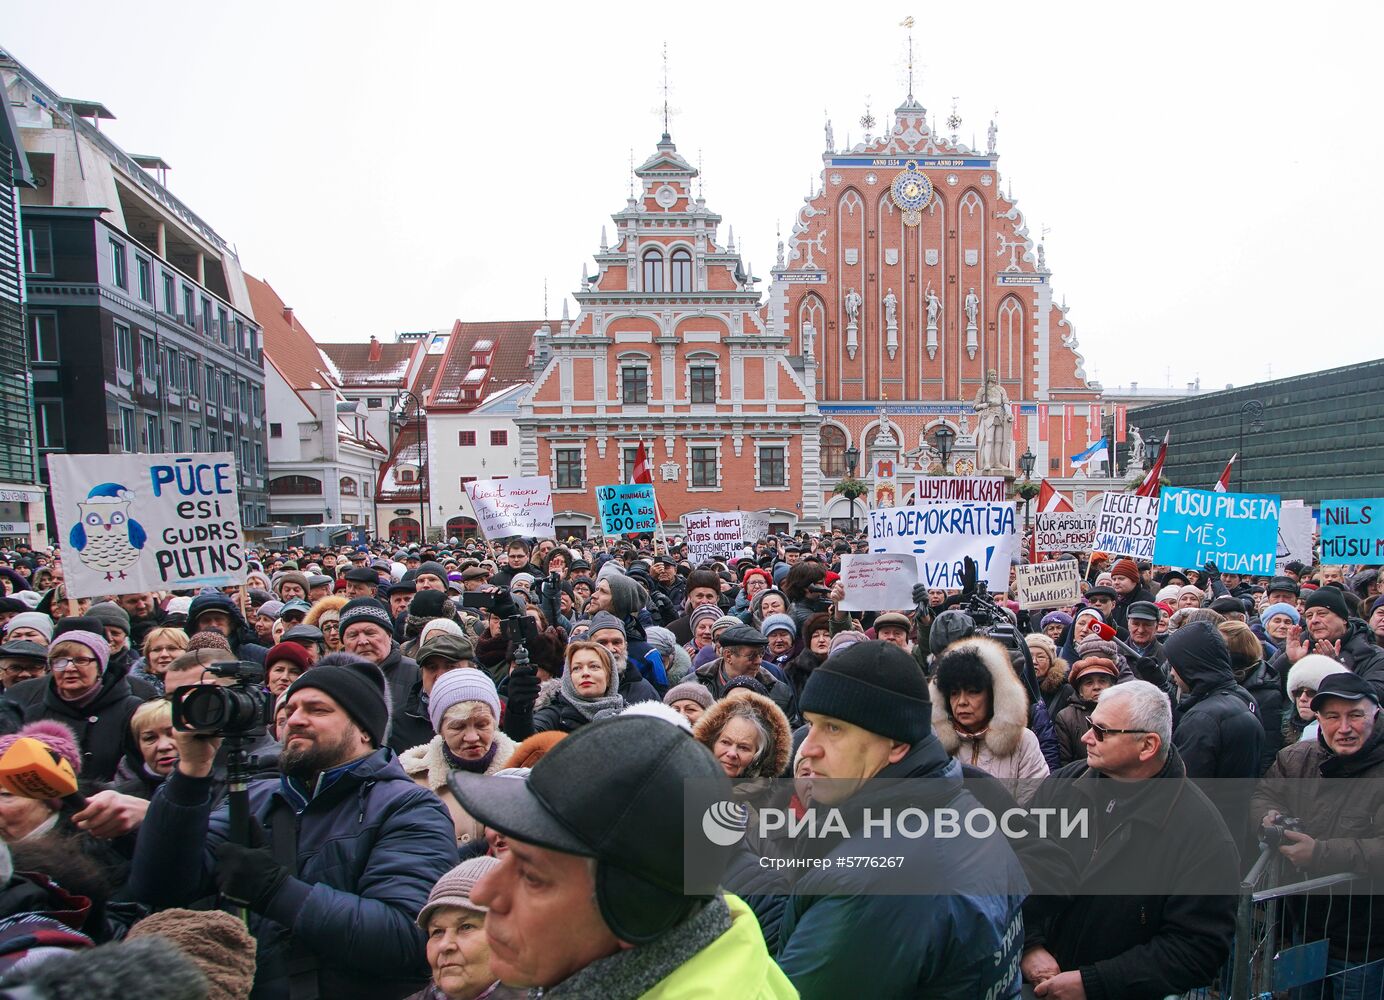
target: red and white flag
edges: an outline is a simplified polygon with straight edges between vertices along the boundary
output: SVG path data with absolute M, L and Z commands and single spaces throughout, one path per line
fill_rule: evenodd
M 631 478 L 633 484 L 648 484 L 652 486 L 654 481 L 652 475 L 651 466 L 642 439 L 639 443 L 632 471 Z M 667 520 L 666 513 L 657 499 L 655 493 L 655 501 L 657 516 L 661 523 Z
M 1041 481 L 1040 489 L 1037 499 L 1037 509 L 1039 513 L 1058 512 L 1073 512 L 1074 508 L 1067 498 L 1060 493 L 1045 478 Z
M 1213 491 L 1218 492 L 1228 492 L 1232 470 L 1234 464 L 1238 458 L 1238 452 L 1229 459 L 1217 482 L 1213 487 Z
M 1158 497 L 1160 489 L 1160 481 L 1169 446 L 1170 432 L 1166 432 L 1156 461 L 1143 482 L 1134 492 L 1136 496 Z

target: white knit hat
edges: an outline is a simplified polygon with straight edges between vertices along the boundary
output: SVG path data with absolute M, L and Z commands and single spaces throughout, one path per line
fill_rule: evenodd
M 470 859 L 455 867 L 443 875 L 434 886 L 425 905 L 417 917 L 417 925 L 426 931 L 428 921 L 433 912 L 442 907 L 460 907 L 481 912 L 488 912 L 488 907 L 478 904 L 470 898 L 476 884 L 483 876 L 501 863 L 497 857 L 482 856 Z
M 1329 657 L 1319 654 L 1308 654 L 1291 667 L 1288 677 L 1288 691 L 1290 696 L 1295 698 L 1298 691 L 1305 689 L 1315 692 L 1327 676 L 1338 673 L 1348 672 L 1348 668 Z

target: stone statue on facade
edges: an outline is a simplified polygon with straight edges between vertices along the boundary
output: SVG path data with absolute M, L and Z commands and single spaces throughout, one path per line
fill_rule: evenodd
M 1129 433 L 1131 440 L 1128 452 L 1126 471 L 1143 471 L 1146 458 L 1146 445 L 1138 427 L 1130 426 Z
M 979 389 L 973 407 L 977 415 L 975 442 L 977 468 L 983 473 L 1013 474 L 1013 417 L 1010 401 L 1006 391 L 999 382 L 997 372 L 993 368 L 987 372 L 984 385 Z
M 897 327 L 897 307 L 898 299 L 890 287 L 883 301 L 885 313 L 885 321 L 887 327 Z
M 927 294 L 926 301 L 927 329 L 937 329 L 941 308 L 941 301 L 934 289 L 929 288 Z
M 968 329 L 975 329 L 977 325 L 978 311 L 980 302 L 974 288 L 970 288 L 964 300 L 964 309 L 967 320 L 967 325 Z
M 858 316 L 863 300 L 859 292 L 852 286 L 846 294 L 844 302 L 849 326 L 858 324 Z

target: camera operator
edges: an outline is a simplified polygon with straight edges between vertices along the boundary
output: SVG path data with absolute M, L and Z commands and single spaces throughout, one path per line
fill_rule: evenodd
M 1344 901 L 1341 894 L 1291 898 L 1286 912 L 1306 940 L 1329 940 L 1328 976 L 1337 996 L 1384 996 L 1384 914 L 1373 913 L 1373 879 L 1384 874 L 1384 730 L 1376 686 L 1352 672 L 1343 672 L 1324 676 L 1311 702 L 1320 726 L 1319 740 L 1303 740 L 1281 750 L 1251 799 L 1251 813 L 1265 830 L 1267 843 L 1279 843 L 1278 852 L 1309 878 L 1345 872 L 1369 875 L 1372 881 L 1354 885 Z M 1363 969 L 1342 973 L 1344 966 L 1368 962 Z
M 302 675 L 286 693 L 287 717 L 279 777 L 251 780 L 247 794 L 251 829 L 249 845 L 231 841 L 229 804 L 213 811 L 213 762 L 222 740 L 218 735 L 176 731 L 180 763 L 153 798 L 139 836 L 130 883 L 134 898 L 161 908 L 185 905 L 218 889 L 229 903 L 250 909 L 249 926 L 257 941 L 256 997 L 329 997 L 347 1000 L 398 1000 L 424 985 L 428 976 L 423 937 L 413 923 L 434 882 L 457 861 L 453 825 L 438 798 L 409 779 L 383 741 L 388 718 L 384 677 L 375 665 L 358 658 L 332 657 Z

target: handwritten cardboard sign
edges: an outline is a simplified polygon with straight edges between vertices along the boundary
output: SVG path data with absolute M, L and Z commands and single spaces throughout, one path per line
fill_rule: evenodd
M 1080 598 L 1080 576 L 1077 561 L 1070 559 L 1058 560 L 1016 567 L 1015 596 L 1022 610 L 1065 607 L 1075 604 Z
M 1091 552 L 1097 525 L 1097 516 L 1088 512 L 1041 512 L 1035 518 L 1035 549 L 1039 552 Z
M 68 596 L 77 598 L 151 591 L 239 585 L 245 582 L 246 558 L 240 515 L 235 457 L 228 452 L 195 454 L 49 455 L 48 462 L 56 523 L 65 546 L 63 566 Z
M 551 480 L 545 476 L 492 480 L 480 480 L 464 484 L 480 529 L 485 539 L 499 539 L 513 536 L 550 537 L 554 534 Z
M 1006 480 L 1001 477 L 919 476 L 915 484 L 915 504 L 972 501 L 1001 502 L 1007 499 Z
M 1279 499 L 1277 495 L 1232 493 L 1169 487 L 1162 491 L 1157 528 L 1157 542 L 1154 552 L 1155 561 L 1172 566 L 1200 566 L 1213 561 L 1222 572 L 1270 576 L 1275 570 L 1278 546 Z
M 964 559 L 969 556 L 976 562 L 979 578 L 987 580 L 992 590 L 1008 590 L 1010 567 L 1019 549 L 1014 502 L 994 502 L 939 504 L 869 510 L 869 540 L 871 551 L 915 555 L 918 560 L 919 580 L 932 589 L 957 589 L 962 586 Z
M 1108 553 L 1114 558 L 1128 556 L 1137 559 L 1153 559 L 1160 504 L 1159 498 L 1138 496 L 1132 493 L 1108 492 L 1103 495 L 1101 508 L 1096 515 L 1096 528 L 1092 542 L 1092 550 Z
M 887 553 L 843 554 L 841 575 L 845 596 L 839 607 L 848 611 L 873 611 L 904 610 L 913 607 L 912 588 L 918 581 L 918 566 L 916 556 Z
M 730 512 L 713 512 L 685 515 L 682 519 L 686 534 L 684 540 L 689 548 L 689 559 L 694 566 L 718 559 L 725 559 L 737 554 L 742 544 L 742 511 Z

